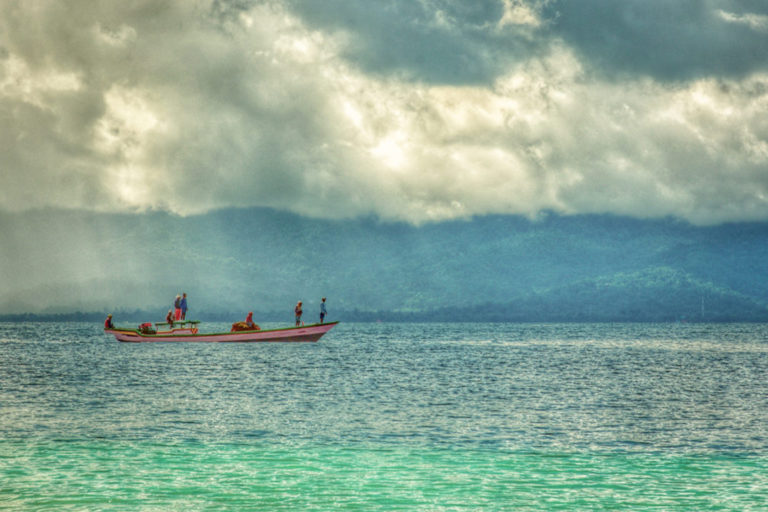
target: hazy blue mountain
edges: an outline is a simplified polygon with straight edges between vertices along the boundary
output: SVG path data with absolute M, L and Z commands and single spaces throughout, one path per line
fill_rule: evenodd
M 177 293 L 188 292 L 193 316 L 244 314 L 247 310 L 285 312 L 288 318 L 297 299 L 305 301 L 305 310 L 313 315 L 321 296 L 328 296 L 329 311 L 354 317 L 370 311 L 373 317 L 503 320 L 535 321 L 558 320 L 768 320 L 764 272 L 768 251 L 768 223 L 749 223 L 700 228 L 674 220 L 641 220 L 609 216 L 546 216 L 534 221 L 521 217 L 493 216 L 419 226 L 379 222 L 373 219 L 331 221 L 311 219 L 265 209 L 233 209 L 184 218 L 156 212 L 138 215 L 98 214 L 75 211 L 46 210 L 20 214 L 0 214 L 0 279 L 0 314 L 151 310 L 161 319 Z

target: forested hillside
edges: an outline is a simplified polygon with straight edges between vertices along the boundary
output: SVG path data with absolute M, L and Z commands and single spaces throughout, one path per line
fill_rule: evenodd
M 240 209 L 184 218 L 158 213 L 140 215 L 101 215 L 72 211 L 47 211 L 0 215 L 0 276 L 5 284 L 0 292 L 0 314 L 147 310 L 163 316 L 177 292 L 188 292 L 194 316 L 237 314 L 247 311 L 290 311 L 297 300 L 303 300 L 311 311 L 322 296 L 329 296 L 329 309 L 356 317 L 475 320 L 570 321 L 768 320 L 766 278 L 768 223 L 698 227 L 672 220 L 637 220 L 607 216 L 546 216 L 534 221 L 520 217 L 496 216 L 418 226 L 381 223 L 374 220 L 315 220 L 263 209 Z

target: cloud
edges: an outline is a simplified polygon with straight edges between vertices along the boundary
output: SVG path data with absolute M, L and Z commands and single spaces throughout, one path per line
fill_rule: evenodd
M 702 223 L 768 218 L 768 76 L 762 57 L 739 55 L 739 63 L 728 62 L 733 34 L 755 51 L 765 44 L 758 11 L 706 7 L 658 14 L 638 3 L 586 2 L 582 11 L 560 2 L 510 0 L 469 3 L 429 0 L 375 4 L 332 0 L 327 3 L 305 2 L 120 3 L 95 6 L 90 2 L 46 3 L 8 2 L 0 5 L 0 208 L 15 211 L 48 206 L 113 211 L 165 210 L 183 215 L 231 206 L 267 206 L 319 217 L 373 216 L 419 222 L 493 213 L 536 214 L 544 209 L 570 213 L 606 212 L 645 217 L 671 215 Z M 659 34 L 689 53 L 702 43 L 701 54 L 662 56 Z M 685 33 L 672 37 L 671 22 L 652 28 L 653 22 L 674 15 Z M 641 56 L 644 43 L 656 56 Z M 679 63 L 686 71 L 668 72 Z M 622 62 L 636 57 L 636 67 Z
M 737 14 L 721 10 L 716 10 L 717 14 L 726 22 L 745 25 L 754 30 L 762 32 L 768 31 L 768 15 L 751 13 L 745 14 Z
M 526 26 L 539 27 L 543 24 L 537 8 L 535 4 L 530 4 L 520 0 L 503 0 L 503 13 L 498 23 L 498 27 L 511 26 Z

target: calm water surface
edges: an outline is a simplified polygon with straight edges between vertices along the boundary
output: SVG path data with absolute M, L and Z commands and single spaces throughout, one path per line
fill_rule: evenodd
M 0 510 L 762 510 L 768 510 L 768 326 L 760 324 L 701 325 L 693 324 L 340 324 L 317 344 L 122 344 L 102 334 L 100 325 L 76 323 L 46 324 L 0 323 Z M 208 330 L 228 330 L 225 324 L 210 324 Z

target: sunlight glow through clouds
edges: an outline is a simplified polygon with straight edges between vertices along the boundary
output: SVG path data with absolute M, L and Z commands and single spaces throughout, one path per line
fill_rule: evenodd
M 114 87 L 105 94 L 106 113 L 97 123 L 97 142 L 105 152 L 123 152 L 128 157 L 135 157 L 148 142 L 150 138 L 160 135 L 159 131 L 160 123 L 157 117 L 136 90 L 131 90 L 118 87 Z
M 120 205 L 141 210 L 151 207 L 165 207 L 164 203 L 148 203 L 145 198 L 158 196 L 158 190 L 166 192 L 165 187 L 158 187 L 158 181 L 162 181 L 164 175 L 163 171 L 155 166 L 149 154 L 152 146 L 152 141 L 163 136 L 163 124 L 157 117 L 147 102 L 138 91 L 114 86 L 105 95 L 106 110 L 103 117 L 97 122 L 94 141 L 94 149 L 107 157 L 106 175 L 110 177 L 106 184 L 115 195 Z
M 79 90 L 82 86 L 80 77 L 75 72 L 63 72 L 51 69 L 46 71 L 34 71 L 21 59 L 11 54 L 4 62 L 0 59 L 0 72 L 0 95 L 7 97 L 15 98 L 42 108 L 49 108 L 46 96 L 52 93 L 64 93 Z
M 542 22 L 540 18 L 535 10 L 534 6 L 520 0 L 503 0 L 503 6 L 504 10 L 501 18 L 498 23 L 499 27 L 504 27 L 508 25 L 526 25 L 534 27 L 540 26 Z

